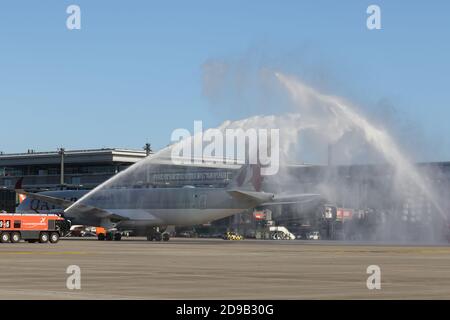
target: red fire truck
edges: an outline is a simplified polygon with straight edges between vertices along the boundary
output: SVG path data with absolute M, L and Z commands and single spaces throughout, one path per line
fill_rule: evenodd
M 52 243 L 58 242 L 60 237 L 60 222 L 65 221 L 62 217 L 56 214 L 26 214 L 0 213 L 0 243 L 6 243 L 11 242 L 16 243 L 22 240 L 25 240 L 29 242 Z

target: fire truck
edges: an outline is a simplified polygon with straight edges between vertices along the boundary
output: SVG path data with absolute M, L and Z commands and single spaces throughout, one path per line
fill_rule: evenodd
M 5 213 L 0 213 L 0 243 L 10 243 L 8 242 L 16 243 L 24 240 L 31 243 L 35 242 L 46 243 L 48 242 L 53 243 L 58 243 L 60 236 L 60 225 L 65 219 L 56 214 L 27 214 Z

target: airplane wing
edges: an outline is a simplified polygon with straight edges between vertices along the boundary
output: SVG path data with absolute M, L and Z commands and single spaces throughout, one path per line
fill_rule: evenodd
M 259 206 L 264 206 L 283 205 L 303 203 L 320 199 L 320 194 L 307 194 L 285 195 L 275 195 L 271 193 L 262 192 L 250 191 L 235 189 L 227 190 L 227 192 L 234 197 L 239 199 L 244 200 L 255 202 Z
M 270 201 L 271 198 L 272 200 L 274 196 L 272 193 L 258 192 L 254 191 L 250 191 L 235 189 L 231 189 L 226 191 L 234 197 L 243 200 L 259 203 L 263 202 Z
M 296 204 L 305 203 L 307 202 L 319 200 L 322 196 L 319 194 L 298 194 L 296 195 L 275 195 L 271 201 L 263 203 L 260 205 L 263 206 L 281 205 Z
M 129 220 L 129 218 L 122 216 L 104 209 L 99 208 L 94 206 L 91 206 L 83 204 L 77 204 L 76 210 L 70 210 L 70 206 L 64 210 L 65 215 L 69 213 L 71 217 L 83 219 L 81 218 L 85 217 L 101 219 L 104 218 L 108 218 L 111 220 L 115 220 L 116 222 L 125 220 Z

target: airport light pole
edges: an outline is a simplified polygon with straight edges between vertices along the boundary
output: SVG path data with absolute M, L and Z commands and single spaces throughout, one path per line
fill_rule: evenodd
M 144 146 L 144 150 L 146 151 L 146 156 L 149 156 L 152 152 L 151 145 L 150 143 L 146 143 Z
M 58 152 L 60 156 L 61 164 L 61 166 L 60 171 L 61 169 L 60 178 L 60 183 L 62 187 L 64 184 L 64 162 L 65 150 L 64 148 L 60 148 L 58 151 Z

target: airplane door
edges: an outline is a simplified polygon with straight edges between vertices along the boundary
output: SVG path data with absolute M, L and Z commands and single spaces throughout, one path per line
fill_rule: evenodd
M 207 207 L 207 195 L 205 194 L 201 194 L 200 197 L 200 209 L 206 209 Z
M 196 194 L 195 197 L 196 201 L 195 202 L 197 208 L 200 209 L 206 209 L 207 207 L 207 195 L 205 194 Z

